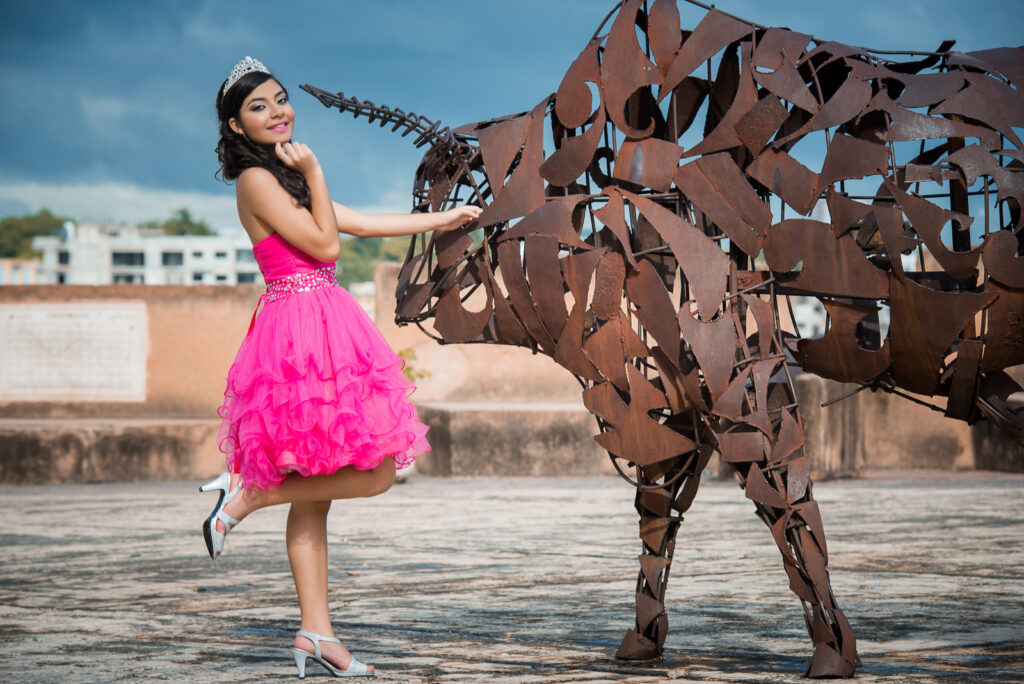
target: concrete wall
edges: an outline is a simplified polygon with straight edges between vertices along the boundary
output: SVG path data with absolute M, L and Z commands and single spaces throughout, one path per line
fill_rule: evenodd
M 216 439 L 219 423 L 209 420 L 92 418 L 88 419 L 0 421 L 0 484 L 81 483 L 193 479 L 223 471 L 223 459 L 217 450 Z
M 851 392 L 856 386 L 827 381 L 809 374 L 798 374 L 794 379 L 801 405 L 801 412 L 808 424 L 807 448 L 815 457 L 817 476 L 855 474 L 865 470 L 906 469 L 935 469 L 947 471 L 988 470 L 1024 473 L 1024 448 L 986 420 L 973 425 L 947 418 L 940 412 L 897 396 L 864 390 L 823 409 L 820 404 Z M 944 408 L 944 399 L 940 397 L 917 397 L 922 401 Z
M 427 437 L 433 449 L 416 460 L 417 473 L 436 476 L 538 476 L 615 474 L 614 468 L 606 451 L 591 438 L 597 431 L 596 419 L 582 405 L 539 402 L 428 402 L 418 405 L 419 418 L 431 428 Z
M 7 418 L 80 418 L 88 417 L 153 418 L 216 418 L 216 408 L 223 398 L 226 373 L 245 334 L 256 302 L 263 288 L 255 285 L 227 286 L 168 286 L 111 285 L 107 286 L 28 286 L 0 288 L 0 304 L 21 304 L 85 302 L 143 302 L 147 311 L 149 348 L 146 364 L 146 399 L 140 402 L 0 402 L 0 416 Z
M 394 349 L 414 349 L 417 358 L 411 362 L 412 366 L 429 372 L 429 376 L 417 381 L 413 399 L 418 402 L 439 401 L 547 401 L 566 402 L 582 406 L 581 387 L 571 374 L 548 357 L 525 348 L 482 344 L 440 344 L 412 324 L 397 326 L 394 320 L 396 304 L 395 295 L 400 264 L 393 262 L 378 262 L 375 272 L 376 297 L 374 322 Z M 485 299 L 481 288 L 466 303 L 467 309 L 475 311 L 483 308 Z M 433 334 L 437 335 L 429 320 L 422 325 Z

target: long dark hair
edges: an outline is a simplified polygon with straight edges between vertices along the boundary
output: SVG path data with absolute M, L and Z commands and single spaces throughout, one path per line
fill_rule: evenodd
M 231 118 L 239 118 L 242 103 L 255 88 L 275 77 L 265 72 L 253 71 L 239 78 L 224 95 L 223 90 L 226 79 L 217 91 L 216 106 L 220 129 L 220 138 L 215 148 L 220 166 L 215 175 L 226 182 L 235 180 L 246 168 L 261 166 L 271 172 L 282 186 L 302 206 L 311 210 L 310 191 L 304 177 L 298 172 L 284 165 L 277 157 L 272 147 L 256 144 L 243 135 L 232 130 L 228 123 Z M 282 85 L 286 95 L 288 90 Z

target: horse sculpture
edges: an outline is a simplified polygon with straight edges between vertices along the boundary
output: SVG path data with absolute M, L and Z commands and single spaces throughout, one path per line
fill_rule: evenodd
M 971 53 L 951 52 L 952 41 L 913 62 L 779 28 L 763 27 L 710 8 L 693 30 L 682 29 L 676 0 L 626 0 L 616 5 L 551 94 L 525 112 L 451 129 L 414 114 L 302 85 L 325 105 L 387 125 L 427 147 L 414 183 L 414 211 L 436 211 L 468 201 L 485 208 L 477 223 L 459 231 L 413 238 L 398 280 L 396 322 L 418 324 L 432 317 L 439 342 L 519 345 L 549 356 L 575 376 L 601 431 L 595 437 L 635 489 L 642 551 L 636 591 L 636 619 L 617 651 L 619 659 L 638 660 L 660 657 L 668 628 L 664 598 L 678 530 L 714 450 L 728 463 L 779 547 L 791 589 L 799 597 L 814 648 L 806 676 L 851 676 L 859 663 L 854 635 L 830 588 L 825 532 L 812 490 L 800 411 L 790 374 L 790 365 L 865 389 L 945 397 L 944 414 L 971 422 L 987 418 L 1020 439 L 1024 437 L 1019 388 L 1002 369 L 1024 362 L 1024 145 L 1013 127 L 1024 125 L 1024 48 L 1003 48 Z M 779 317 L 794 295 L 819 297 L 829 315 L 825 336 L 808 340 L 783 330 Z M 482 286 L 488 304 L 471 312 L 462 304 Z M 554 149 L 544 149 L 548 128 Z

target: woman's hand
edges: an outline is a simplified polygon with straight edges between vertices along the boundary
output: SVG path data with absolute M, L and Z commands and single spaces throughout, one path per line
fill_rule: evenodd
M 443 223 L 435 230 L 444 232 L 459 228 L 478 218 L 482 212 L 482 208 L 472 205 L 465 205 L 440 213 L 439 217 Z
M 309 175 L 322 171 L 319 162 L 307 144 L 301 143 L 287 142 L 275 144 L 275 152 L 278 158 L 288 167 L 297 171 L 307 179 Z

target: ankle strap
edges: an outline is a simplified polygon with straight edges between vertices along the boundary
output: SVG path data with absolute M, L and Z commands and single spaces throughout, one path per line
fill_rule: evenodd
M 316 657 L 321 657 L 320 641 L 331 642 L 341 644 L 340 640 L 334 637 L 328 637 L 299 629 L 296 634 L 311 640 L 314 644 Z
M 227 492 L 224 500 L 224 504 L 230 501 L 238 495 L 243 488 L 244 482 L 241 478 L 237 483 L 234 488 Z

